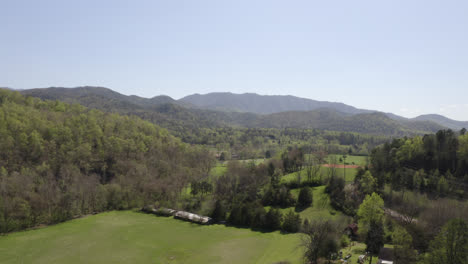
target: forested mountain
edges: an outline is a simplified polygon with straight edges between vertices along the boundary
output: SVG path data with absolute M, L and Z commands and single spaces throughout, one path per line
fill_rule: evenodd
M 126 96 L 106 88 L 94 87 L 80 87 L 78 88 L 54 88 L 23 90 L 22 94 L 38 97 L 42 99 L 60 100 L 71 103 L 78 103 L 88 107 L 123 114 L 136 115 L 168 129 L 175 135 L 190 143 L 200 143 L 199 139 L 211 133 L 210 129 L 229 127 L 264 128 L 301 128 L 355 132 L 393 136 L 432 133 L 445 127 L 427 121 L 393 120 L 383 114 L 372 112 L 352 115 L 350 111 L 355 113 L 361 111 L 344 105 L 348 113 L 329 108 L 319 108 L 312 111 L 293 111 L 262 115 L 251 113 L 247 113 L 207 110 L 186 106 L 189 104 L 186 100 L 176 101 L 168 97 L 160 96 L 149 99 L 133 96 Z M 293 101 L 298 98 L 291 97 Z
M 440 124 L 441 125 L 454 130 L 460 130 L 464 128 L 468 128 L 468 121 L 459 121 L 453 120 L 443 116 L 435 114 L 429 114 L 427 115 L 421 115 L 412 119 L 412 120 L 423 121 L 429 121 Z
M 169 134 L 166 130 L 139 118 L 119 115 L 86 108 L 77 104 L 70 105 L 59 101 L 43 101 L 36 98 L 23 96 L 19 93 L 0 88 L 0 171 L 0 233 L 24 228 L 43 223 L 53 223 L 63 221 L 80 215 L 108 210 L 141 207 L 147 202 L 156 199 L 163 201 L 169 200 L 191 181 L 205 177 L 211 167 L 213 156 L 202 147 L 191 147 Z
M 119 110 L 132 111 L 136 108 L 145 107 L 150 107 L 162 104 L 171 103 L 178 104 L 175 100 L 168 96 L 163 95 L 150 98 L 144 98 L 133 95 L 129 96 L 123 95 L 107 88 L 102 87 L 98 87 L 84 86 L 86 87 L 67 88 L 57 87 L 53 87 L 41 89 L 30 89 L 21 91 L 24 95 L 28 95 L 40 98 L 46 100 L 58 100 L 69 103 L 77 103 L 94 108 L 119 108 Z
M 178 100 L 206 109 L 228 111 L 248 112 L 260 114 L 268 114 L 293 111 L 311 111 L 322 108 L 326 108 L 333 109 L 340 112 L 351 114 L 368 113 L 373 111 L 360 109 L 341 103 L 333 102 L 319 101 L 287 95 L 288 96 L 276 95 L 260 95 L 253 93 L 236 94 L 232 93 L 210 93 L 205 95 L 197 94 L 190 95 Z
M 269 127 L 278 128 L 295 127 L 338 131 L 349 131 L 362 133 L 388 135 L 399 135 L 420 134 L 437 131 L 445 128 L 432 122 L 422 121 L 400 121 L 392 120 L 382 113 L 366 113 L 353 115 L 349 115 L 330 109 L 318 109 L 318 110 L 307 112 L 284 112 L 260 116 L 252 122 L 246 125 L 250 127 Z

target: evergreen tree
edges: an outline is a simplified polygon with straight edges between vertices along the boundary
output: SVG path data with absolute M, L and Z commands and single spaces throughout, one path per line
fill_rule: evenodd
M 300 191 L 297 204 L 298 208 L 306 208 L 311 206 L 313 201 L 313 198 L 312 193 L 309 187 L 303 187 Z
M 211 217 L 216 221 L 224 221 L 226 218 L 226 211 L 224 207 L 222 202 L 219 200 L 217 200 L 215 204 L 215 207 L 212 213 Z
M 370 252 L 370 257 L 369 264 L 371 264 L 373 255 L 378 255 L 380 251 L 384 244 L 384 233 L 383 226 L 381 221 L 373 221 L 370 223 L 370 227 L 367 233 L 366 240 L 365 239 L 366 247 L 366 251 Z
M 299 231 L 301 225 L 301 221 L 302 222 L 300 217 L 299 214 L 295 214 L 292 210 L 289 210 L 287 214 L 284 216 L 284 220 L 282 226 L 282 230 L 287 232 L 294 233 Z
M 279 210 L 274 208 L 270 208 L 270 209 L 266 215 L 266 227 L 271 230 L 280 230 L 281 228 L 282 215 L 280 211 Z

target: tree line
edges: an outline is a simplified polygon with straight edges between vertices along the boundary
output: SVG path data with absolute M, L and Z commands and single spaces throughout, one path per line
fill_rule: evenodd
M 410 138 L 394 139 L 394 140 L 374 149 L 371 154 L 371 169 L 372 173 L 376 179 L 378 187 L 382 187 L 385 183 L 389 183 L 394 190 L 406 189 L 429 193 L 440 197 L 449 196 L 466 197 L 468 190 L 468 135 L 464 129 L 457 133 L 451 130 L 441 130 L 434 134 L 427 135 Z

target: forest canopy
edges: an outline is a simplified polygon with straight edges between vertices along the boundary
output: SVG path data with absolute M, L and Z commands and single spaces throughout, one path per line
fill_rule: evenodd
M 212 155 L 201 147 L 187 145 L 171 135 L 164 129 L 136 117 L 122 116 L 89 109 L 76 104 L 68 104 L 57 101 L 43 101 L 37 98 L 25 97 L 17 92 L 0 89 L 0 171 L 0 233 L 21 229 L 43 223 L 53 223 L 63 221 L 80 215 L 114 209 L 123 209 L 143 206 L 147 201 L 168 200 L 177 195 L 189 182 L 205 177 L 210 170 L 213 159 Z

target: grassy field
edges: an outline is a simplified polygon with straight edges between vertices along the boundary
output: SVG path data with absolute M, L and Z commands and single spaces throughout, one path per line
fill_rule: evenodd
M 339 177 L 345 177 L 345 178 L 346 183 L 353 182 L 357 171 L 357 169 L 353 168 L 344 168 L 346 169 L 340 168 L 336 168 L 336 175 Z M 283 182 L 287 182 L 297 180 L 297 173 L 291 173 L 283 176 L 282 179 Z M 329 168 L 323 167 L 321 167 L 321 173 L 324 180 L 327 177 Z M 307 179 L 306 169 L 305 171 L 305 169 L 301 171 L 301 181 L 303 181 Z
M 291 263 L 301 263 L 301 252 L 298 248 L 299 235 L 295 234 L 284 235 L 277 232 L 268 233 L 254 232 L 248 229 L 243 229 L 219 225 L 203 226 L 169 218 L 158 217 L 129 211 L 115 211 L 91 216 L 44 228 L 14 233 L 0 237 L 0 263 L 178 263 L 272 263 L 288 259 Z
M 340 212 L 335 210 L 331 207 L 330 202 L 329 196 L 324 192 L 325 186 L 312 187 L 313 198 L 313 202 L 312 206 L 305 209 L 299 212 L 296 211 L 295 210 L 295 207 L 284 208 L 280 208 L 280 211 L 284 214 L 291 210 L 292 210 L 299 214 L 303 220 L 307 218 L 307 219 L 311 220 L 322 219 L 335 219 L 340 216 L 344 215 Z M 292 189 L 291 193 L 297 200 L 298 194 L 299 196 L 300 189 Z M 269 205 L 264 209 L 269 210 Z
M 227 164 L 219 162 L 211 169 L 210 174 L 210 176 L 214 178 L 217 178 L 225 174 L 227 170 Z
M 325 192 L 325 186 L 319 186 L 317 187 L 312 187 L 313 201 L 312 206 L 307 208 L 299 213 L 302 219 L 306 218 L 310 220 L 322 218 L 327 219 L 334 219 L 338 216 L 343 214 L 337 211 L 332 208 L 330 204 L 330 200 L 329 196 Z M 290 192 L 297 198 L 301 189 L 295 189 Z
M 346 160 L 346 164 L 349 165 L 354 165 L 365 166 L 367 163 L 368 156 L 359 156 L 347 155 Z M 330 154 L 327 161 L 329 164 L 332 157 L 335 157 L 338 164 L 343 164 L 343 162 L 338 161 L 344 156 L 342 155 L 334 154 Z

